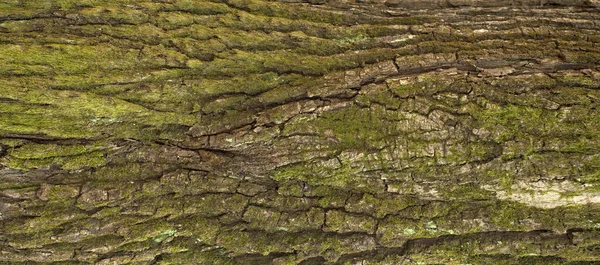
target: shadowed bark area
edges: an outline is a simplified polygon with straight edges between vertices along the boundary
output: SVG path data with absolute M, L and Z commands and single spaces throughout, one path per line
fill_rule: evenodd
M 257 0 L 71 1 L 0 1 L 0 264 L 515 264 L 598 264 L 600 255 L 600 4 L 599 0 L 468 0 L 266 1 Z

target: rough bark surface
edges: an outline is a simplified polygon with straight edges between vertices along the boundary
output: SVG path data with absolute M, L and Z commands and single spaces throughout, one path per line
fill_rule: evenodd
M 43 1 L 0 0 L 0 263 L 126 264 L 599 264 L 600 248 L 600 0 L 422 0 L 270 1 L 248 0 L 201 1 L 187 0 L 139 1 L 65 0 Z

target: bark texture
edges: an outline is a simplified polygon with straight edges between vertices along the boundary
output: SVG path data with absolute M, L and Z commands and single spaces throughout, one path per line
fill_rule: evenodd
M 0 263 L 9 264 L 457 264 L 599 264 L 600 253 L 600 0 L 355 0 L 334 1 L 188 0 L 137 1 L 67 0 L 41 1 L 0 0 Z

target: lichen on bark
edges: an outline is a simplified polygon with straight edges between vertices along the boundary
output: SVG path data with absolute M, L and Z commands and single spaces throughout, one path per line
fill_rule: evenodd
M 598 1 L 450 1 L 190 0 L 54 1 L 0 1 L 0 136 L 0 264 L 90 263 L 99 264 L 595 264 L 600 262 L 600 112 L 600 37 Z

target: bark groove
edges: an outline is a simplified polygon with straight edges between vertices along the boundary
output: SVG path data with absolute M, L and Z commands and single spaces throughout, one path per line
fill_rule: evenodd
M 0 263 L 8 264 L 532 264 L 598 264 L 600 255 L 600 4 L 598 0 L 523 0 L 517 1 L 457 0 L 277 1 L 245 0 L 85 1 L 57 0 L 53 1 L 0 1 Z

